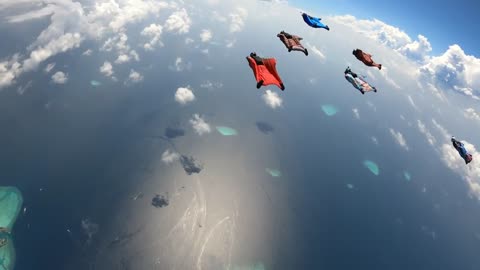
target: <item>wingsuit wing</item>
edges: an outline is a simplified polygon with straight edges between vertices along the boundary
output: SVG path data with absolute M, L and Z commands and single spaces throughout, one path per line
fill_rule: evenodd
M 285 88 L 281 79 L 276 70 L 276 60 L 272 58 L 267 59 L 263 59 L 263 65 L 258 65 L 252 57 L 247 57 L 248 62 L 254 74 L 257 84 L 261 84 L 261 86 L 274 85 L 278 86 L 282 90 L 286 89 Z
M 296 51 L 300 51 L 304 53 L 306 55 L 308 55 L 308 52 L 306 48 L 300 43 L 301 37 L 295 35 L 291 35 L 287 33 L 283 32 L 277 35 L 289 51 L 289 52 L 293 50 Z

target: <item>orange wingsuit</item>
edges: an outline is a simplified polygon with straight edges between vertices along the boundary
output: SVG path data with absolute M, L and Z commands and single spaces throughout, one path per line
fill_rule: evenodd
M 371 54 L 366 53 L 359 49 L 357 49 L 352 52 L 358 60 L 362 61 L 365 65 L 370 66 L 377 67 L 380 71 L 382 67 L 382 65 L 380 64 L 378 64 L 373 61 L 372 56 Z
M 285 88 L 281 79 L 277 72 L 276 67 L 276 60 L 273 58 L 262 58 L 258 57 L 255 53 L 251 53 L 247 60 L 254 74 L 255 78 L 257 82 L 257 88 L 262 87 L 260 86 L 275 85 L 283 91 Z

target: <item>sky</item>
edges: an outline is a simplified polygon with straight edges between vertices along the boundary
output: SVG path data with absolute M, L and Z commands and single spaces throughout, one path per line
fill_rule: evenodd
M 405 31 L 413 37 L 419 34 L 426 36 L 433 44 L 433 53 L 437 55 L 444 52 L 451 44 L 460 44 L 466 53 L 480 57 L 480 41 L 476 36 L 476 14 L 480 7 L 480 2 L 471 0 L 453 1 L 440 0 L 435 2 L 410 0 L 404 1 L 389 1 L 365 0 L 360 2 L 351 0 L 327 1 L 291 0 L 290 2 L 299 6 L 317 12 L 321 15 L 328 14 L 340 14 L 344 13 L 351 14 L 359 18 L 370 19 L 376 18 L 389 24 L 394 25 Z
M 0 147 L 0 185 L 15 185 L 22 191 L 26 209 L 15 224 L 14 235 L 18 269 L 105 269 L 351 269 L 478 269 L 480 241 L 480 163 L 478 159 L 480 120 L 480 59 L 465 54 L 463 43 L 434 54 L 434 40 L 418 37 L 388 19 L 376 20 L 350 12 L 334 11 L 323 17 L 332 30 L 310 28 L 299 18 L 298 5 L 264 1 L 208 0 L 190 1 L 128 0 L 91 1 L 51 0 L 34 4 L 29 1 L 9 0 L 0 2 L 0 32 L 9 42 L 1 44 L 0 77 Z M 284 92 L 273 86 L 258 88 L 245 58 L 252 50 L 264 57 L 276 57 L 278 71 L 286 87 Z M 379 90 L 362 95 L 345 80 L 343 71 L 348 65 Z M 275 35 L 282 30 L 301 36 L 310 53 L 288 52 Z M 350 49 L 358 46 L 373 54 L 374 60 L 383 64 L 382 70 L 367 67 L 353 57 Z M 463 141 L 475 160 L 467 166 L 449 142 L 451 134 Z M 152 198 L 167 198 L 168 204 L 152 205 Z

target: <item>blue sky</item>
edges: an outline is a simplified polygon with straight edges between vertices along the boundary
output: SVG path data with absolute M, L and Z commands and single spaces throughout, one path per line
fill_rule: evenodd
M 432 44 L 433 55 L 437 55 L 442 53 L 452 44 L 458 44 L 470 55 L 480 56 L 480 41 L 476 26 L 478 22 L 476 13 L 480 10 L 480 2 L 476 1 L 455 1 L 437 0 L 434 5 L 432 1 L 417 1 L 413 0 L 393 1 L 363 0 L 360 5 L 359 1 L 347 0 L 323 1 L 301 0 L 291 0 L 289 2 L 298 7 L 307 9 L 319 13 L 314 15 L 322 16 L 328 14 L 350 14 L 360 18 L 370 19 L 375 18 L 393 26 L 400 28 L 410 35 L 414 40 L 419 33 L 426 36 Z

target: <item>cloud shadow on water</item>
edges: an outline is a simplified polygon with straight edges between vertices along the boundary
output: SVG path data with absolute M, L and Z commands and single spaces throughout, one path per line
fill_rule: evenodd
M 173 139 L 184 136 L 186 131 L 180 128 L 176 128 L 168 127 L 165 130 L 165 136 L 169 139 Z
M 203 165 L 198 162 L 194 157 L 190 156 L 181 155 L 180 160 L 182 166 L 187 174 L 190 175 L 194 173 L 200 173 L 203 168 Z
M 157 208 L 160 208 L 165 207 L 169 205 L 169 201 L 168 197 L 164 195 L 156 194 L 152 199 L 151 205 Z
M 258 121 L 257 123 L 256 121 L 256 125 L 259 131 L 267 135 L 273 132 L 274 130 L 273 126 L 265 122 Z

